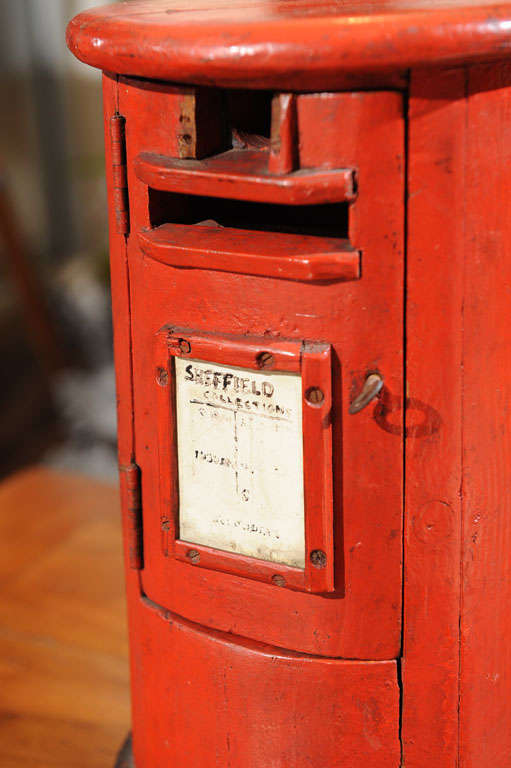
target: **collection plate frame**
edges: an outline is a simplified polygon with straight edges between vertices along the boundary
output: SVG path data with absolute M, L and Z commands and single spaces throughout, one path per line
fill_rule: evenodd
M 334 573 L 333 469 L 332 458 L 332 373 L 330 344 L 292 339 L 222 335 L 169 326 L 165 326 L 156 333 L 155 383 L 157 394 L 159 461 L 159 498 L 163 554 L 195 567 L 219 571 L 295 590 L 317 593 L 326 593 L 335 591 Z M 304 569 L 181 540 L 179 536 L 179 479 L 178 468 L 175 357 L 188 358 L 206 363 L 233 366 L 260 372 L 264 353 L 271 355 L 271 371 L 300 374 L 302 381 L 303 475 L 304 485 L 305 561 Z

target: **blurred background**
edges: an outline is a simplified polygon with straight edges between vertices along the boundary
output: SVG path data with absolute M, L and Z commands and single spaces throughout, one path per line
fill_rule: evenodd
M 0 477 L 35 462 L 58 469 L 69 470 L 112 481 L 116 479 L 114 382 L 108 276 L 106 196 L 103 165 L 103 134 L 100 73 L 76 61 L 65 47 L 65 28 L 69 19 L 83 8 L 101 4 L 92 0 L 0 0 L 0 88 L 2 105 L 0 123 L 0 356 L 3 374 L 0 379 Z
M 65 27 L 72 15 L 99 2 L 92 0 L 0 0 L 0 521 L 0 768 L 113 768 L 115 756 L 130 727 L 128 654 L 116 455 L 116 421 L 108 263 L 106 194 L 104 174 L 101 73 L 77 62 L 65 46 Z

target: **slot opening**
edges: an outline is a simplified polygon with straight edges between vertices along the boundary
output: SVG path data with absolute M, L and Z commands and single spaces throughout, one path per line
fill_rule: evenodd
M 309 235 L 348 239 L 349 203 L 333 203 L 309 205 L 289 205 L 241 201 L 193 195 L 186 195 L 170 192 L 165 192 L 149 188 L 149 210 L 151 227 L 156 227 L 166 223 L 194 225 L 207 221 L 225 227 L 237 229 Z
M 225 98 L 226 121 L 230 135 L 232 147 L 243 147 L 260 148 L 269 147 L 271 136 L 271 114 L 273 93 L 268 91 L 253 91 L 233 90 L 224 92 Z

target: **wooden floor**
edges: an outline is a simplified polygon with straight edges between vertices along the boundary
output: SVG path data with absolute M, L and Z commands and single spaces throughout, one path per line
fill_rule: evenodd
M 12 477 L 0 484 L 0 768 L 113 768 L 116 752 L 130 727 L 128 664 L 118 496 L 117 489 L 82 478 L 35 469 Z

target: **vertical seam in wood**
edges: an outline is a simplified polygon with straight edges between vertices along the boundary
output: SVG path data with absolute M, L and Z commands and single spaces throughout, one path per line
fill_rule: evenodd
M 128 321 L 129 325 L 128 334 L 128 352 L 130 371 L 130 416 L 131 450 L 131 462 L 136 465 L 136 441 L 135 418 L 134 385 L 133 344 L 132 311 L 131 282 L 130 265 L 128 253 L 128 245 L 129 233 L 123 235 L 124 241 L 125 269 L 127 285 Z M 143 487 L 141 481 L 140 494 L 140 510 L 139 514 L 140 524 L 140 546 L 143 553 L 144 541 L 144 522 Z M 143 582 L 142 578 L 143 568 L 143 559 L 140 568 L 134 572 L 137 582 L 137 586 L 139 595 L 143 595 Z
M 134 405 L 134 378 L 133 355 L 132 307 L 131 294 L 131 280 L 128 250 L 129 231 L 123 234 L 124 244 L 124 254 L 126 282 L 127 295 L 128 331 L 128 352 L 130 371 L 130 418 L 131 422 L 130 427 L 131 457 L 131 462 L 136 463 L 135 432 Z M 117 113 L 120 113 L 120 77 L 117 73 L 116 78 L 115 103 Z M 128 196 L 128 212 L 129 210 L 129 194 Z M 125 132 L 125 143 L 126 141 L 126 130 Z
M 407 90 L 403 95 L 403 99 L 404 147 L 403 151 L 404 157 L 403 216 L 403 353 L 402 367 L 403 371 L 403 385 L 402 426 L 403 441 L 402 446 L 403 455 L 402 460 L 402 524 L 401 537 L 402 541 L 401 562 L 401 630 L 399 658 L 397 662 L 399 693 L 399 722 L 400 766 L 404 765 L 403 721 L 404 693 L 402 674 L 402 665 L 404 653 L 405 591 L 405 528 L 406 492 L 406 463 L 407 389 L 407 286 L 408 272 L 407 268 L 408 248 L 408 189 L 409 167 L 409 99 Z M 408 75 L 408 89 L 410 79 Z
M 127 287 L 128 317 L 129 326 L 128 335 L 130 374 L 130 399 L 131 439 L 131 453 L 132 451 L 131 461 L 136 464 L 136 436 L 135 425 L 134 402 L 133 347 L 132 310 L 131 283 L 131 279 L 130 266 L 128 252 L 128 244 L 129 234 L 123 235 L 125 243 L 125 264 Z
M 120 79 L 118 74 L 116 74 L 115 77 L 116 86 L 115 93 L 115 106 L 116 112 L 119 112 L 119 85 Z
M 464 67 L 464 102 L 465 106 L 463 148 L 463 178 L 460 183 L 463 190 L 463 215 L 462 228 L 463 267 L 462 282 L 461 321 L 460 402 L 460 485 L 459 493 L 460 501 L 460 522 L 459 526 L 460 536 L 459 548 L 460 552 L 459 616 L 458 627 L 458 705 L 457 709 L 458 723 L 457 767 L 461 765 L 462 759 L 461 699 L 462 693 L 462 634 L 464 566 L 464 439 L 465 385 L 465 325 L 464 318 L 465 314 L 466 262 L 466 172 L 468 156 L 467 147 L 469 132 L 469 90 L 470 68 Z
M 133 345 L 131 288 L 130 271 L 128 253 L 128 245 L 129 233 L 124 233 L 118 237 L 122 237 L 123 243 L 124 270 L 126 282 L 127 304 L 127 311 L 128 333 L 129 386 L 129 418 L 130 422 L 129 426 L 130 462 L 136 464 L 135 432 L 134 395 Z M 120 93 L 121 75 L 115 74 L 115 111 L 120 114 Z M 137 584 L 138 594 L 143 595 L 142 570 L 133 571 Z M 143 503 L 140 515 L 141 519 L 142 538 L 143 543 Z M 128 211 L 129 209 L 129 195 L 128 197 Z
M 129 390 L 130 406 L 130 431 L 131 453 L 131 462 L 136 464 L 136 441 L 135 418 L 134 385 L 134 370 L 133 351 L 134 347 L 132 317 L 132 285 L 128 245 L 130 234 L 130 228 L 128 232 L 123 234 L 124 244 L 124 253 L 127 297 L 128 331 L 128 349 L 130 384 Z M 141 495 L 140 502 L 140 544 L 143 552 L 144 536 L 144 509 L 142 492 L 143 490 L 142 484 L 140 490 Z M 120 76 L 116 74 L 116 86 L 115 97 L 116 111 L 120 113 Z M 136 577 L 139 595 L 143 595 L 143 584 L 142 575 L 143 561 L 142 568 L 136 571 Z M 127 166 L 127 146 L 126 123 L 125 125 L 125 142 L 126 164 Z M 128 186 L 128 216 L 131 216 L 130 206 L 129 183 Z

